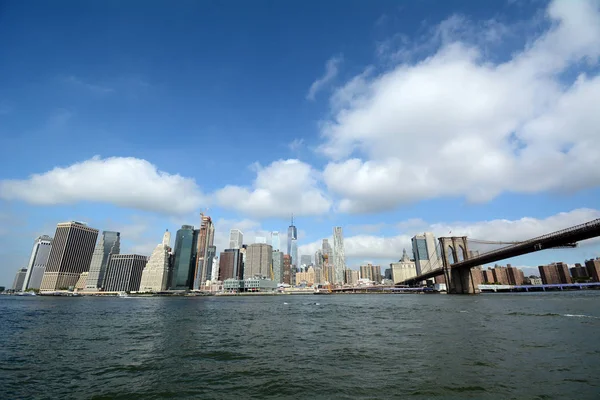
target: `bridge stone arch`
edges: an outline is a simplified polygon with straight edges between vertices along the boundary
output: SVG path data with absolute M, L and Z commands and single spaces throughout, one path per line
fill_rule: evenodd
M 477 284 L 477 280 L 474 279 L 470 268 L 451 268 L 452 264 L 469 259 L 468 245 L 466 235 L 459 237 L 442 237 L 438 238 L 441 255 L 447 287 L 448 293 L 456 293 L 469 294 L 480 293 Z M 461 257 L 459 259 L 459 253 Z

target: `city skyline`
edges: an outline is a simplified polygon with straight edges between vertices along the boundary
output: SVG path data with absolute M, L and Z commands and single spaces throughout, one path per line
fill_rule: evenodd
M 368 262 L 381 265 L 397 262 L 415 234 L 462 235 L 492 241 L 517 241 L 599 218 L 600 178 L 595 161 L 600 155 L 596 142 L 598 119 L 593 100 L 599 97 L 600 10 L 597 1 L 493 2 L 486 4 L 455 0 L 431 8 L 422 2 L 407 2 L 400 11 L 395 1 L 354 2 L 346 6 L 282 3 L 263 6 L 243 4 L 231 11 L 221 3 L 210 6 L 215 18 L 207 18 L 202 4 L 153 3 L 149 16 L 139 12 L 139 4 L 78 4 L 63 12 L 50 3 L 37 3 L 35 12 L 22 2 L 9 2 L 3 10 L 7 23 L 0 25 L 0 87 L 0 158 L 4 173 L 0 182 L 0 285 L 10 286 L 16 270 L 27 267 L 34 238 L 52 234 L 58 221 L 83 221 L 104 231 L 122 232 L 121 254 L 151 254 L 165 229 L 175 232 L 186 223 L 199 228 L 198 212 L 210 214 L 216 227 L 214 242 L 217 254 L 226 248 L 230 229 L 239 228 L 248 244 L 278 231 L 282 253 L 287 249 L 287 229 L 293 212 L 299 255 L 314 255 L 325 237 L 333 244 L 332 226 L 343 226 L 346 264 L 354 268 Z M 575 263 L 600 255 L 600 240 L 591 240 L 574 249 L 553 250 L 509 260 L 512 265 L 531 268 L 557 261 Z M 76 36 L 72 32 L 72 21 L 80 21 Z M 285 28 L 274 21 L 289 21 Z M 111 25 L 111 40 L 104 34 Z

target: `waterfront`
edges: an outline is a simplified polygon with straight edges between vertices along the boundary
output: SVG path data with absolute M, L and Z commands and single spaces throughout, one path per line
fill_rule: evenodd
M 135 298 L 0 297 L 0 383 L 3 398 L 93 398 L 97 399 L 228 398 L 472 398 L 483 399 L 530 398 L 596 398 L 600 389 L 598 382 L 600 347 L 596 337 L 600 329 L 599 292 L 595 291 L 559 293 L 502 294 L 471 296 L 307 296 Z

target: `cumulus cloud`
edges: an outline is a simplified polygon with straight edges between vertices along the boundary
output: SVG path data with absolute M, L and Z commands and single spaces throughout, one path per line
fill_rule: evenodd
M 476 239 L 492 241 L 521 241 L 590 221 L 594 219 L 600 218 L 600 210 L 583 208 L 560 213 L 544 218 L 538 218 L 526 217 L 514 220 L 501 219 L 475 222 L 460 222 L 448 223 L 444 222 L 430 223 L 420 220 L 412 220 L 401 222 L 396 226 L 405 231 L 392 236 L 360 235 L 349 236 L 344 239 L 345 253 L 346 257 L 356 260 L 382 259 L 389 260 L 399 259 L 404 248 L 411 255 L 411 239 L 414 235 L 426 232 L 432 232 L 436 237 L 447 236 L 466 236 Z M 299 246 L 299 254 L 314 254 L 317 249 L 321 248 L 321 240 Z M 484 246 L 473 244 L 471 249 L 483 251 L 492 249 Z M 582 243 L 583 245 L 588 244 L 599 243 L 593 239 Z M 330 243 L 333 243 L 330 236 Z
M 332 159 L 322 173 L 328 188 L 342 199 L 337 206 L 340 211 L 354 213 L 373 212 L 391 209 L 403 203 L 445 196 L 463 196 L 472 202 L 486 202 L 505 192 L 530 193 L 557 190 L 575 190 L 600 185 L 600 147 L 596 145 L 599 139 L 600 114 L 594 110 L 600 96 L 600 77 L 597 72 L 600 55 L 600 12 L 597 1 L 554 1 L 546 9 L 546 19 L 550 27 L 507 60 L 495 63 L 487 57 L 480 44 L 466 41 L 463 33 L 457 37 L 447 34 L 440 39 L 441 45 L 434 53 L 415 62 L 404 61 L 379 74 L 372 68 L 351 79 L 331 96 L 332 118 L 323 122 L 321 152 Z M 580 71 L 585 71 L 573 80 L 567 78 Z M 460 20 L 452 16 L 453 27 Z
M 295 159 L 276 161 L 265 167 L 257 165 L 257 176 L 251 188 L 231 185 L 217 191 L 214 196 L 217 203 L 224 207 L 236 210 L 255 217 L 288 217 L 292 214 L 300 216 L 320 215 L 327 212 L 331 206 L 331 202 L 326 195 L 318 186 L 319 174 L 310 165 Z
M 336 56 L 329 59 L 326 64 L 326 68 L 325 72 L 323 76 L 312 83 L 307 94 L 306 98 L 309 100 L 314 100 L 317 93 L 321 90 L 337 76 L 338 72 L 339 65 L 342 61 L 342 56 Z
M 83 201 L 109 203 L 119 206 L 168 214 L 179 214 L 194 211 L 203 203 L 204 197 L 193 179 L 171 174 L 158 170 L 156 166 L 143 159 L 118 157 L 104 158 L 96 156 L 91 159 L 65 167 L 57 167 L 50 171 L 40 174 L 35 174 L 24 180 L 0 180 L 0 198 L 9 200 L 16 199 L 22 200 L 31 204 L 42 205 L 72 204 Z

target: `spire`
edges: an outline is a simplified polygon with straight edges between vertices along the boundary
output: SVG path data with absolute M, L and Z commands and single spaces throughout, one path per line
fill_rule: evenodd
M 291 215 L 291 226 L 294 226 L 294 223 L 293 218 L 294 220 L 293 216 L 293 212 Z

